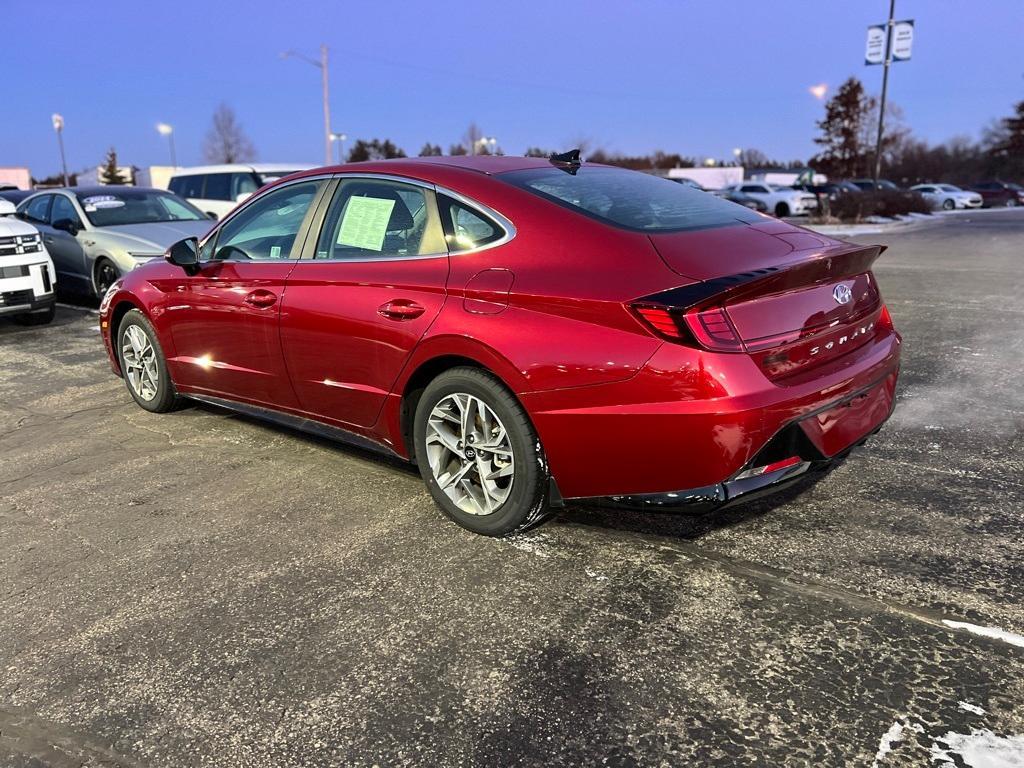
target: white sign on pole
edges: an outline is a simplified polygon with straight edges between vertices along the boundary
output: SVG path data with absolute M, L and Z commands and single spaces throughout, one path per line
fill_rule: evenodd
M 877 65 L 884 63 L 886 42 L 886 30 L 884 25 L 876 25 L 868 27 L 868 31 L 865 58 L 865 65 Z
M 914 32 L 914 24 L 913 20 L 896 21 L 893 26 L 892 51 L 892 57 L 894 61 L 905 61 L 910 59 Z
M 51 117 L 53 127 L 55 131 L 61 131 L 64 126 L 64 120 L 62 116 L 58 113 L 54 113 Z

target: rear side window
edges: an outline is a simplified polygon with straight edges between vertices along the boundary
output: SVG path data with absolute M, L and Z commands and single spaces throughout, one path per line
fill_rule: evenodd
M 53 195 L 44 195 L 30 201 L 24 210 L 25 218 L 31 221 L 45 224 L 49 222 L 49 210 Z
M 169 190 L 181 197 L 186 198 L 201 198 L 203 182 L 205 177 L 202 175 L 189 175 L 187 176 L 179 176 L 172 178 L 169 184 Z
M 322 229 L 315 255 L 316 259 L 356 259 L 389 258 L 446 253 L 444 236 L 435 205 L 433 192 L 420 186 L 390 181 L 391 180 L 345 179 L 334 196 Z
M 499 240 L 505 235 L 504 229 L 480 211 L 465 205 L 445 195 L 438 195 L 438 202 L 449 252 L 454 253 L 475 249 Z
M 217 173 L 206 175 L 206 182 L 202 198 L 212 200 L 229 201 L 233 200 L 231 193 L 231 187 L 232 173 Z
M 627 229 L 651 232 L 675 231 L 710 228 L 759 221 L 760 217 L 749 209 L 710 194 L 656 176 L 623 169 L 598 166 L 582 166 L 573 174 L 555 167 L 508 172 L 495 177 L 563 206 L 604 222 Z

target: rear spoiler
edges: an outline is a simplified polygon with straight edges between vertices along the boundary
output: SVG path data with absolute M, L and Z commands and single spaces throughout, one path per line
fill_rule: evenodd
M 671 289 L 635 299 L 633 304 L 656 305 L 678 309 L 699 308 L 706 305 L 720 305 L 762 294 L 776 293 L 789 289 L 856 275 L 868 271 L 888 246 L 882 245 L 861 246 L 849 243 L 843 243 L 789 263 L 710 279 Z

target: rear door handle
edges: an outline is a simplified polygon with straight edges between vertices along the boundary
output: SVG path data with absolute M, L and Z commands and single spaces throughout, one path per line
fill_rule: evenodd
M 401 299 L 397 299 L 388 302 L 382 305 L 378 309 L 378 313 L 384 317 L 394 320 L 401 321 L 414 319 L 422 315 L 425 311 L 424 307 L 410 300 Z
M 262 289 L 258 289 L 251 292 L 245 297 L 244 302 L 249 305 L 261 309 L 273 306 L 277 300 L 277 296 L 270 291 Z

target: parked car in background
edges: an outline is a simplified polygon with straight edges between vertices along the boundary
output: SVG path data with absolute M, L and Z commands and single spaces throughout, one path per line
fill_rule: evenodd
M 211 228 L 211 222 L 202 212 L 173 193 L 158 189 L 107 185 L 95 187 L 77 187 L 39 191 L 24 199 L 17 208 L 18 216 L 41 230 L 44 244 L 51 255 L 62 287 L 101 297 L 113 282 L 145 261 L 163 255 L 169 245 L 184 237 L 202 235 Z
M 972 208 L 980 208 L 983 204 L 983 198 L 978 192 L 966 191 L 954 185 L 948 184 L 918 184 L 909 189 L 920 194 L 936 209 L 948 210 Z
M 883 247 L 832 240 L 654 175 L 583 162 L 570 152 L 550 160 L 494 156 L 434 157 L 368 162 L 314 170 L 271 185 L 238 207 L 201 240 L 188 239 L 119 280 L 99 305 L 101 334 L 112 367 L 141 409 L 169 412 L 182 397 L 202 400 L 415 461 L 434 501 L 449 518 L 472 531 L 497 537 L 534 526 L 567 498 L 611 497 L 618 504 L 647 508 L 704 510 L 778 488 L 815 469 L 825 469 L 881 427 L 894 405 L 901 344 L 871 270 Z
M 983 207 L 989 207 L 1002 206 L 1013 207 L 1024 204 L 1024 187 L 1013 182 L 990 181 L 972 185 L 969 189 L 980 194 L 983 201 Z
M 0 198 L 0 318 L 11 318 L 16 322 L 27 325 L 39 325 L 51 322 L 55 312 L 55 294 L 56 272 L 38 229 L 15 217 L 16 208 L 13 202 Z
M 877 183 L 871 179 L 851 179 L 848 183 L 857 187 L 862 191 L 880 190 L 897 191 L 902 190 L 898 185 L 891 181 L 886 179 L 879 179 Z
M 6 200 L 16 205 L 29 196 L 35 193 L 35 190 L 24 190 L 15 188 L 15 189 L 0 190 L 0 199 Z
M 718 193 L 719 196 L 725 199 L 761 213 L 768 213 L 768 206 L 763 200 L 734 190 L 729 190 Z
M 263 186 L 298 171 L 307 169 L 311 166 L 300 164 L 229 164 L 227 165 L 205 166 L 177 170 L 169 182 L 168 189 L 199 208 L 212 218 L 219 219 L 228 213 L 238 204 Z
M 817 210 L 818 204 L 817 198 L 813 195 L 800 190 L 785 186 L 760 182 L 747 181 L 723 187 L 721 191 L 724 197 L 733 192 L 761 201 L 769 212 L 779 217 L 807 215 Z
M 813 194 L 819 199 L 819 203 L 822 199 L 835 200 L 840 194 L 849 193 L 858 193 L 862 192 L 861 188 L 848 181 L 841 181 L 839 182 L 827 182 L 823 184 L 794 184 L 792 188 Z

